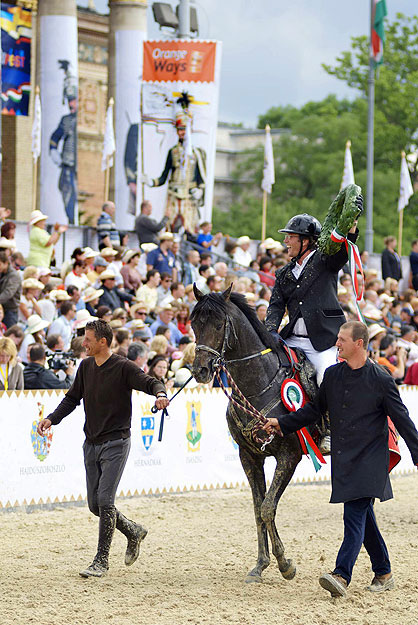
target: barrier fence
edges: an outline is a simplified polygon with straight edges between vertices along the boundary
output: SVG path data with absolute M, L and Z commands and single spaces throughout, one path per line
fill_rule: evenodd
M 184 390 L 169 409 L 170 418 L 165 420 L 163 440 L 157 441 L 161 415 L 154 416 L 151 412 L 153 398 L 134 391 L 132 397 L 133 406 L 131 451 L 118 491 L 118 496 L 132 496 L 146 494 L 168 493 L 240 486 L 247 482 L 239 461 L 237 446 L 229 434 L 225 417 L 227 399 L 219 389 L 199 389 Z M 82 405 L 58 425 L 52 427 L 47 439 L 39 437 L 36 432 L 36 426 L 42 415 L 47 416 L 63 398 L 64 391 L 10 391 L 0 393 L 1 410 L 0 419 L 3 442 L 0 460 L 0 509 L 7 509 L 23 506 L 82 501 L 86 499 L 85 476 L 82 453 L 84 413 Z M 294 475 L 292 482 L 312 482 L 330 479 L 330 461 L 316 474 L 310 460 L 303 458 Z M 400 392 L 414 422 L 418 427 L 418 386 L 401 386 Z M 409 452 L 401 438 L 400 445 L 402 459 L 392 473 L 415 471 Z M 266 471 L 269 480 L 272 476 L 275 465 L 274 459 L 267 459 Z

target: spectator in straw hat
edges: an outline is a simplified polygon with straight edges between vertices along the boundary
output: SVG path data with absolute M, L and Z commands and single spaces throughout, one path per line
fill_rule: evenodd
M 245 267 L 249 267 L 252 257 L 249 251 L 251 241 L 247 234 L 238 238 L 236 243 L 237 245 L 233 254 L 233 261 L 238 264 Z
M 141 286 L 142 282 L 141 276 L 137 268 L 140 258 L 140 251 L 130 249 L 125 252 L 123 257 L 124 265 L 121 270 L 121 274 L 123 279 L 123 285 L 126 291 L 134 295 L 137 289 Z
M 123 287 L 123 279 L 120 273 L 119 267 L 116 261 L 116 257 L 118 256 L 118 252 L 114 249 L 109 247 L 101 248 L 101 255 L 108 264 L 106 269 L 112 271 L 115 275 L 115 285 L 121 288 Z
M 175 267 L 175 256 L 172 251 L 173 243 L 173 234 L 165 231 L 160 237 L 160 246 L 147 254 L 147 269 L 157 269 L 160 273 L 165 272 L 171 276 L 174 281 L 177 277 L 177 271 Z
M 48 217 L 39 210 L 34 210 L 31 214 L 30 224 L 31 228 L 30 235 L 30 249 L 26 264 L 38 267 L 50 267 L 51 260 L 55 245 L 59 239 L 61 234 L 67 230 L 67 226 L 56 223 L 52 234 L 46 233 L 46 221 Z
M 124 292 L 116 287 L 115 282 L 116 278 L 114 273 L 108 269 L 100 275 L 103 291 L 104 291 L 99 300 L 99 305 L 107 305 L 112 311 L 115 309 L 124 307 L 124 302 L 132 303 L 133 296 Z
M 86 309 L 92 316 L 96 316 L 97 310 L 99 303 L 99 298 L 103 295 L 104 291 L 103 289 L 96 289 L 90 286 L 85 289 L 83 296 L 83 300 L 85 304 Z
M 98 318 L 90 314 L 87 309 L 77 311 L 74 321 L 73 328 L 77 336 L 84 334 L 84 330 L 88 322 L 93 321 Z M 83 329 L 83 332 L 78 332 Z
M 0 251 L 0 304 L 2 304 L 4 309 L 4 317 L 3 321 L 7 328 L 8 328 L 17 323 L 18 317 L 18 311 L 21 293 L 21 279 L 19 274 L 11 265 L 10 260 L 5 252 Z
M 38 315 L 34 314 L 27 319 L 27 325 L 24 338 L 19 348 L 18 356 L 23 363 L 29 362 L 28 357 L 28 347 L 35 342 L 41 345 L 45 345 L 45 328 L 49 327 L 50 323 L 48 321 L 44 320 Z
M 25 325 L 28 318 L 33 314 L 42 315 L 42 311 L 37 302 L 41 291 L 44 289 L 44 284 L 34 278 L 29 278 L 22 281 L 22 293 L 19 306 L 19 323 Z
M 1 238 L 0 236 L 0 251 L 5 251 L 8 257 L 11 257 L 13 253 L 16 249 L 16 243 L 14 240 L 10 240 L 2 236 Z
M 169 303 L 161 309 L 156 321 L 150 326 L 151 332 L 153 333 L 154 337 L 159 326 L 163 325 L 167 326 L 170 330 L 170 343 L 174 346 L 178 346 L 178 344 L 183 335 L 172 320 L 173 320 L 174 312 L 172 307 Z

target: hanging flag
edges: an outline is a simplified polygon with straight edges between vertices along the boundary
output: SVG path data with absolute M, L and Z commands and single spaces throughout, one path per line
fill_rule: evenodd
M 410 177 L 410 173 L 408 167 L 405 156 L 405 152 L 402 152 L 401 168 L 400 179 L 400 191 L 398 205 L 398 211 L 402 210 L 408 205 L 409 199 L 413 194 L 414 192 Z
M 344 163 L 344 168 L 342 180 L 340 190 L 344 189 L 344 188 L 350 184 L 355 184 L 354 174 L 353 167 L 351 151 L 351 141 L 348 140 L 346 143 Z
M 15 2 L 5 2 L 1 1 L 1 49 L 2 53 L 1 68 L 1 111 L 3 115 L 28 116 L 29 112 L 29 100 L 31 89 L 31 52 L 32 30 L 32 10 L 15 5 Z
M 102 157 L 102 163 L 101 168 L 104 172 L 109 166 L 109 168 L 113 166 L 113 155 L 115 151 L 115 139 L 113 123 L 113 98 L 111 98 L 106 112 L 105 129 L 103 146 Z
M 41 153 L 41 126 L 42 122 L 41 109 L 41 103 L 40 99 L 39 88 L 37 87 L 35 96 L 34 109 L 34 119 L 32 129 L 32 152 L 35 163 L 39 157 Z
M 271 194 L 272 190 L 272 186 L 275 182 L 275 174 L 272 141 L 270 130 L 270 126 L 266 125 L 265 143 L 264 150 L 264 164 L 263 177 L 261 185 L 262 190 L 270 194 Z
M 371 55 L 375 64 L 378 65 L 383 62 L 383 45 L 385 40 L 384 21 L 385 16 L 387 15 L 386 0 L 374 0 L 372 19 L 371 44 Z

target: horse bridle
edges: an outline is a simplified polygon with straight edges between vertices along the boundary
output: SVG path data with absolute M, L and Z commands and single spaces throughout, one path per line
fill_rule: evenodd
M 197 344 L 195 350 L 198 351 L 206 351 L 217 357 L 213 364 L 214 368 L 224 365 L 245 361 L 264 355 L 271 352 L 271 348 L 267 348 L 256 353 L 241 358 L 226 360 L 224 356 L 225 354 L 226 348 L 231 347 L 230 342 L 231 335 L 236 341 L 237 339 L 236 331 L 229 315 L 226 315 L 225 330 L 220 352 L 204 344 Z

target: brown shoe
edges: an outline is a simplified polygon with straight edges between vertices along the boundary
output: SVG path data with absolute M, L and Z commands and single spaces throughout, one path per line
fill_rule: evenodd
M 332 597 L 342 597 L 346 595 L 348 583 L 345 579 L 339 575 L 331 573 L 327 573 L 322 575 L 319 579 L 319 583 L 321 587 L 330 592 Z
M 372 581 L 370 585 L 366 589 L 375 593 L 381 593 L 387 590 L 393 589 L 395 585 L 395 581 L 392 573 L 389 577 L 383 576 L 375 576 Z

